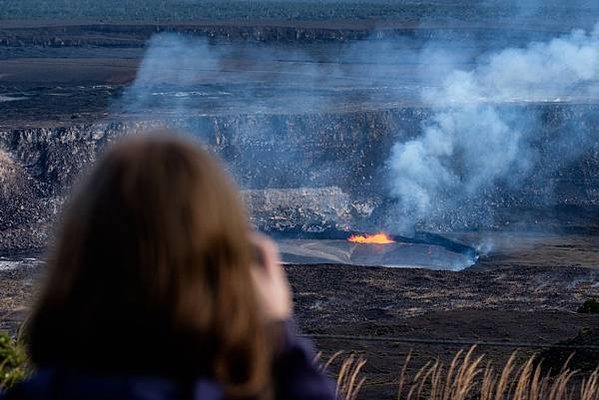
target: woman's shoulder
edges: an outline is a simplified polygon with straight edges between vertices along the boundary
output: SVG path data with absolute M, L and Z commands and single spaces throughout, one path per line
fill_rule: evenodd
M 31 400 L 46 399 L 77 400 L 81 399 L 92 400 L 175 400 L 184 399 L 218 400 L 224 399 L 224 394 L 219 384 L 209 379 L 201 379 L 185 384 L 167 378 L 129 375 L 100 375 L 62 368 L 40 369 L 26 381 L 17 385 L 2 396 L 0 400 Z M 272 328 L 278 331 L 278 343 L 273 364 L 273 381 L 276 398 L 288 400 L 335 400 L 335 390 L 333 382 L 314 364 L 315 355 L 310 341 L 298 335 L 293 321 L 282 321 Z
M 200 379 L 186 386 L 166 378 L 122 375 L 100 375 L 60 369 L 43 369 L 35 373 L 27 380 L 18 384 L 0 396 L 0 400 L 51 400 L 55 399 L 68 400 L 82 399 L 97 400 L 104 399 L 123 400 L 177 400 L 183 397 L 206 400 L 218 400 L 223 399 L 223 394 L 218 384 L 208 379 Z

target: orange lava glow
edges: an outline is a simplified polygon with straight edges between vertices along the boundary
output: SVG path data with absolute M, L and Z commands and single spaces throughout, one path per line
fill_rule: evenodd
M 390 244 L 395 242 L 390 236 L 384 233 L 378 233 L 373 235 L 353 235 L 348 238 L 349 243 L 350 242 L 364 244 Z

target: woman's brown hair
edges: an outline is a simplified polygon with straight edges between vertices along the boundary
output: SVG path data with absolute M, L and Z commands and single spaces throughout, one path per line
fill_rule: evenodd
M 201 377 L 216 379 L 231 398 L 259 396 L 269 385 L 269 352 L 250 274 L 253 251 L 247 217 L 237 191 L 215 159 L 198 145 L 165 132 L 126 138 L 108 150 L 75 194 L 66 210 L 57 242 L 49 260 L 49 275 L 31 319 L 28 330 L 31 359 L 38 366 L 76 368 L 102 373 L 154 374 L 189 381 Z

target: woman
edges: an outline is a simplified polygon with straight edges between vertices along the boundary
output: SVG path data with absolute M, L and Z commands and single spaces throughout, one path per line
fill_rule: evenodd
M 292 308 L 290 289 L 273 243 L 252 232 L 236 190 L 213 157 L 205 150 L 168 132 L 129 137 L 113 147 L 97 164 L 67 208 L 59 238 L 49 262 L 49 277 L 28 325 L 28 342 L 31 359 L 38 370 L 33 377 L 6 394 L 7 399 L 261 399 L 334 399 L 334 391 L 330 383 L 312 364 L 314 355 L 293 333 L 291 324 Z

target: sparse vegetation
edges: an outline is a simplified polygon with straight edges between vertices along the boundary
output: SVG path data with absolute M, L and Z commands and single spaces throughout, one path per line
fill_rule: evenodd
M 353 0 L 305 0 L 301 1 L 275 0 L 250 1 L 244 0 L 178 0 L 164 1 L 150 0 L 141 3 L 135 0 L 110 0 L 99 2 L 92 0 L 80 0 L 75 7 L 70 0 L 58 0 L 50 3 L 37 0 L 5 0 L 0 11 L 0 19 L 26 19 L 47 18 L 87 20 L 98 19 L 109 22 L 136 21 L 144 21 L 153 22 L 203 20 L 223 20 L 230 19 L 256 21 L 265 20 L 290 20 L 373 19 L 382 20 L 396 18 L 413 20 L 427 16 L 443 16 L 441 10 L 446 13 L 463 14 L 471 18 L 477 17 L 470 3 L 444 5 L 427 1 L 406 4 L 388 0 L 367 1 Z
M 27 377 L 29 373 L 28 359 L 23 345 L 18 340 L 13 338 L 6 332 L 0 332 L 0 389 L 4 390 Z
M 595 348 L 589 348 L 583 351 L 573 351 L 566 348 L 555 347 L 547 349 L 540 354 L 540 358 L 543 359 L 544 368 L 548 372 L 555 372 L 559 370 L 564 363 L 568 362 L 568 365 L 571 369 L 586 373 L 590 373 L 596 369 L 599 365 L 599 352 L 596 347 L 599 337 L 599 330 L 586 328 L 579 331 L 577 335 L 573 338 L 562 341 L 558 343 L 559 345 L 584 347 L 585 346 L 592 346 Z
M 485 356 L 475 356 L 473 347 L 468 351 L 459 351 L 447 367 L 437 359 L 428 363 L 411 378 L 406 375 L 411 356 L 407 356 L 404 365 L 399 374 L 397 383 L 398 391 L 397 399 L 455 400 L 477 399 L 482 400 L 555 400 L 561 399 L 584 400 L 599 400 L 599 361 L 596 369 L 591 374 L 581 374 L 577 371 L 569 369 L 568 360 L 556 374 L 543 373 L 542 363 L 535 355 L 522 362 L 517 362 L 517 352 L 513 353 L 501 369 L 496 369 L 491 362 L 485 361 Z M 340 361 L 338 352 L 322 367 L 330 371 L 331 364 L 339 365 L 336 375 L 340 398 L 347 400 L 355 400 L 361 388 L 369 384 L 360 373 L 366 362 L 363 358 L 351 355 Z
M 578 308 L 577 312 L 579 313 L 594 314 L 599 314 L 599 301 L 595 299 L 590 299 L 586 301 Z
M 135 0 L 107 0 L 99 2 L 94 0 L 81 0 L 75 3 L 70 0 L 56 0 L 51 2 L 36 0 L 4 0 L 0 9 L 0 20 L 18 19 L 96 20 L 104 22 L 158 22 L 204 20 L 216 21 L 229 19 L 254 21 L 267 20 L 315 20 L 319 21 L 339 19 L 346 20 L 389 20 L 416 21 L 424 19 L 480 20 L 481 16 L 486 14 L 489 18 L 512 17 L 518 13 L 519 8 L 502 6 L 502 2 L 498 2 L 494 5 L 490 2 L 437 2 L 426 0 L 417 1 L 375 0 L 303 0 L 299 1 L 279 0 L 250 1 L 246 0 L 171 0 L 167 1 L 149 0 L 142 2 Z M 553 2 L 549 4 L 540 3 L 537 14 L 546 18 L 576 17 L 580 15 L 581 4 L 565 2 Z M 593 2 L 589 1 L 583 8 L 591 13 L 595 10 Z
M 515 351 L 499 370 L 491 362 L 485 360 L 485 355 L 475 356 L 476 345 L 467 351 L 461 350 L 455 354 L 451 363 L 447 367 L 438 359 L 429 362 L 412 376 L 408 376 L 408 368 L 412 358 L 411 353 L 406 356 L 403 367 L 399 370 L 397 382 L 397 400 L 415 400 L 419 399 L 434 400 L 556 400 L 560 399 L 583 400 L 599 400 L 599 359 L 593 372 L 584 374 L 570 368 L 571 357 L 567 359 L 559 371 L 544 372 L 543 361 L 538 356 L 533 356 L 520 363 Z M 369 384 L 361 371 L 368 361 L 361 356 L 353 354 L 345 356 L 341 350 L 324 361 L 320 353 L 317 358 L 323 369 L 336 376 L 337 392 L 340 399 L 349 400 L 356 400 L 362 388 Z M 26 353 L 22 343 L 5 332 L 0 332 L 0 389 L 5 389 L 26 378 L 30 372 Z

